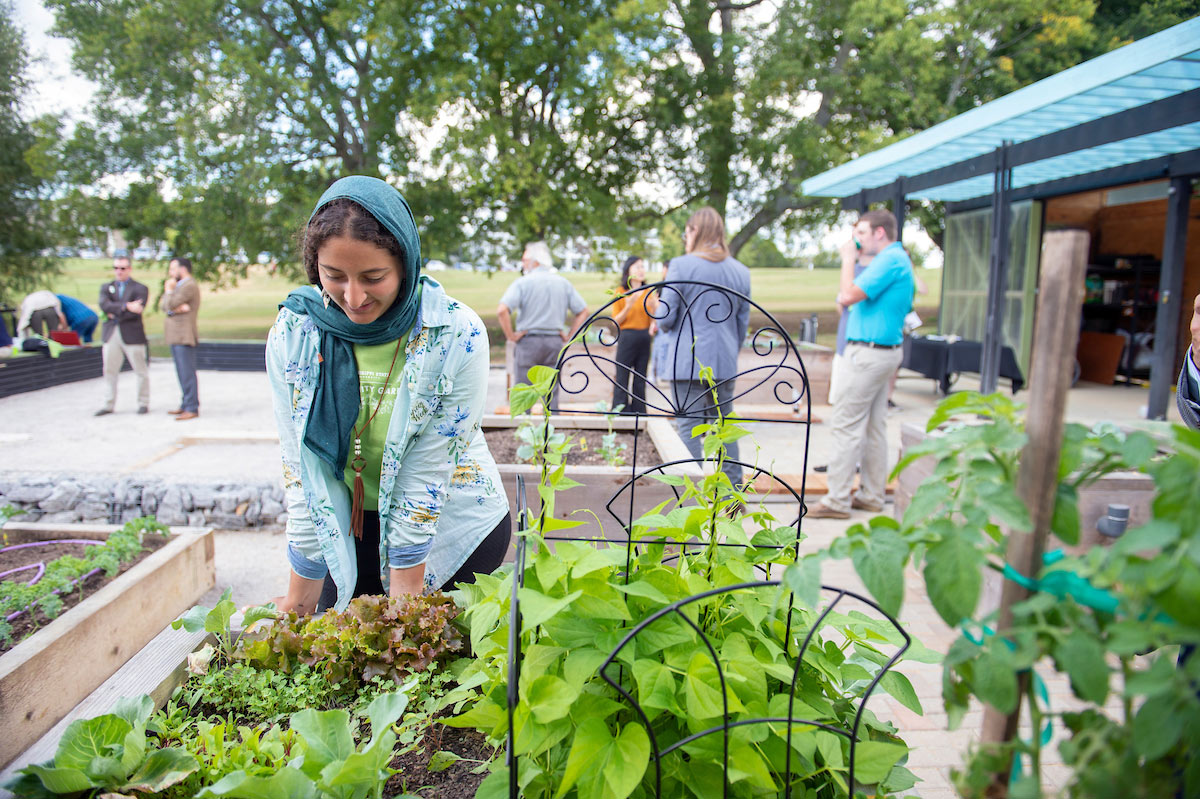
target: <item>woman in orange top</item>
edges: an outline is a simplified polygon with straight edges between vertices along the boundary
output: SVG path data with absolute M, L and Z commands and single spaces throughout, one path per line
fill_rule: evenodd
M 658 301 L 655 292 L 646 291 L 629 294 L 644 284 L 646 271 L 644 259 L 632 255 L 623 265 L 620 288 L 626 294 L 612 306 L 613 318 L 620 330 L 615 360 L 617 364 L 615 371 L 612 407 L 623 406 L 622 414 L 645 413 L 645 383 L 651 349 L 651 326 Z M 628 385 L 632 377 L 632 388 Z

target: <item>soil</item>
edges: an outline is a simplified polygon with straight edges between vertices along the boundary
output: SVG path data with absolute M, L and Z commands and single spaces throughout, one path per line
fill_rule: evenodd
M 391 768 L 399 770 L 386 783 L 383 793 L 384 797 L 403 795 L 406 791 L 419 794 L 424 799 L 473 799 L 487 772 L 475 775 L 472 770 L 493 757 L 494 751 L 483 734 L 471 729 L 450 728 L 434 722 L 426 732 L 421 745 L 414 750 L 394 758 L 390 764 Z M 432 756 L 439 751 L 449 751 L 463 758 L 444 770 L 430 773 L 426 768 Z
M 568 453 L 566 459 L 567 465 L 593 465 L 600 466 L 609 465 L 597 450 L 605 433 L 601 430 L 571 430 L 563 432 L 568 432 L 576 437 L 577 443 Z M 522 463 L 516 454 L 519 444 L 515 437 L 515 429 L 503 429 L 499 430 L 485 430 L 485 439 L 496 463 Z M 637 445 L 637 466 L 644 467 L 658 465 L 662 460 L 647 433 L 639 433 Z M 633 452 L 634 434 L 625 432 L 619 432 L 616 439 L 618 446 L 622 443 L 626 444 L 625 456 L 626 462 L 623 466 L 628 467 L 629 459 Z M 587 441 L 586 450 L 577 442 L 581 438 Z
M 122 564 L 117 576 L 109 577 L 102 572 L 82 580 L 70 591 L 63 594 L 63 612 L 73 607 L 165 545 L 169 539 L 158 535 L 146 535 L 143 542 L 145 549 L 131 561 Z M 36 547 L 0 553 L 0 572 L 21 566 L 41 562 L 47 563 L 66 555 L 80 557 L 89 546 L 82 544 L 63 544 L 57 543 L 42 547 Z M 0 655 L 14 647 L 23 639 L 52 621 L 38 610 L 20 615 L 10 622 L 12 630 L 10 643 L 0 643 Z M 11 576 L 13 581 L 27 582 L 35 573 L 34 569 Z

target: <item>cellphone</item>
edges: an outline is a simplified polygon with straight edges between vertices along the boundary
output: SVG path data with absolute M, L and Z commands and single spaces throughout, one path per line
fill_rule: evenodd
M 860 250 L 861 252 L 862 247 L 861 243 L 856 239 L 858 238 L 854 238 L 853 240 L 856 250 Z

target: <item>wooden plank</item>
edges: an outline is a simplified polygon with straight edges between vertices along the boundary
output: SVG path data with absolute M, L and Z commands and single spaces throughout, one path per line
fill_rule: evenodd
M 157 707 L 163 706 L 174 690 L 186 678 L 186 657 L 212 636 L 204 632 L 190 633 L 183 630 L 173 630 L 168 626 L 94 691 L 70 711 L 37 741 L 14 759 L 0 774 L 0 784 L 7 782 L 18 770 L 31 763 L 41 763 L 53 758 L 59 741 L 69 724 L 78 719 L 90 718 L 110 712 L 119 699 L 149 694 Z M 12 795 L 0 789 L 0 799 Z
M 1074 229 L 1046 233 L 1039 284 L 1039 299 L 1030 382 L 1030 399 L 1025 424 L 1028 441 L 1021 455 L 1016 491 L 1029 510 L 1032 523 L 1031 533 L 1009 532 L 1006 559 L 1019 573 L 1032 577 L 1039 573 L 1056 497 L 1066 402 L 1073 372 L 1089 242 L 1088 233 Z M 1017 733 L 1021 707 L 1019 694 L 1017 708 L 1007 715 L 986 704 L 981 737 L 983 743 L 1010 741 Z M 1012 625 L 1012 606 L 1028 597 L 1028 592 L 1013 580 L 1003 582 L 997 629 L 1002 636 Z M 994 775 L 991 796 L 1007 795 L 1008 771 Z M 1028 671 L 1018 678 L 1028 680 Z
M 44 734 L 76 704 L 95 689 L 215 583 L 213 530 L 175 527 L 176 538 L 0 658 L 0 718 L 5 719 L 6 735 L 0 737 L 0 765 L 4 765 Z

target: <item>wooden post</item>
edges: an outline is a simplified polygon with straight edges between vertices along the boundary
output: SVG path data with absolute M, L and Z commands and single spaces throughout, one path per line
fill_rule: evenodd
M 1067 395 L 1073 374 L 1090 236 L 1084 230 L 1052 231 L 1045 235 L 1042 256 L 1026 430 L 1028 441 L 1021 456 L 1016 492 L 1029 509 L 1033 527 L 1031 533 L 1010 532 L 1006 561 L 1023 574 L 1034 577 L 1040 570 L 1055 501 Z M 983 743 L 997 743 L 1013 739 L 1017 734 L 1023 689 L 1014 712 L 1006 715 L 986 705 L 981 736 Z M 1029 595 L 1016 581 L 1004 581 L 997 627 L 999 635 L 1005 635 L 1012 625 L 1012 607 Z M 997 775 L 991 796 L 1007 795 L 1008 769 Z

